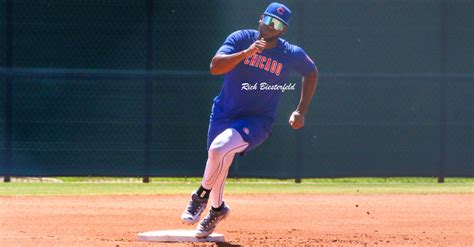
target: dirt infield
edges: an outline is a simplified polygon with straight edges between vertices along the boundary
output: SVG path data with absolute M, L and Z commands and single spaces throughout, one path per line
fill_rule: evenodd
M 474 194 L 441 194 L 439 195 L 232 195 L 226 197 L 226 201 L 232 208 L 232 215 L 218 227 L 217 232 L 225 234 L 227 242 L 218 246 L 371 246 L 377 245 L 386 246 L 413 245 L 436 246 L 467 246 L 474 243 Z M 30 196 L 20 197 L 4 196 L 0 197 L 0 246 L 163 246 L 163 243 L 149 243 L 136 241 L 138 232 L 171 229 L 192 229 L 193 227 L 182 225 L 179 220 L 179 216 L 188 199 L 187 195 L 171 196 L 44 196 L 36 197 Z M 168 246 L 216 246 L 212 243 L 181 243 L 164 245 Z

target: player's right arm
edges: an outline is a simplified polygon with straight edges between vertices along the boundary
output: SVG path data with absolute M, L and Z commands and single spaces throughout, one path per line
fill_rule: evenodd
M 266 45 L 266 41 L 262 39 L 258 40 L 253 43 L 246 49 L 242 51 L 230 54 L 228 54 L 221 52 L 221 48 L 216 54 L 211 61 L 210 66 L 210 73 L 213 75 L 218 75 L 227 73 L 230 71 L 245 58 L 252 56 L 256 53 L 261 51 L 265 49 Z

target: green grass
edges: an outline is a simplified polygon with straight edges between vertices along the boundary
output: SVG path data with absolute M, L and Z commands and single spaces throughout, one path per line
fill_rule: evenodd
M 439 185 L 434 178 L 352 178 L 330 179 L 303 179 L 302 184 L 297 184 L 292 180 L 266 179 L 230 179 L 226 183 L 226 194 L 294 194 L 299 193 L 320 194 L 428 194 L 467 193 L 474 193 L 474 178 L 447 178 L 445 183 Z M 146 195 L 169 194 L 188 194 L 199 186 L 201 178 L 153 178 L 151 183 L 145 184 L 141 182 L 141 178 L 130 179 L 112 178 L 56 178 L 57 181 L 65 181 L 59 183 L 31 182 L 27 183 L 23 182 L 0 183 L 0 195 L 20 196 L 67 195 Z
M 436 183 L 437 178 L 429 177 L 390 177 L 386 178 L 378 177 L 363 177 L 359 178 L 308 178 L 302 179 L 303 183 Z M 142 183 L 142 178 L 140 177 L 52 177 L 55 179 L 65 182 L 131 182 Z M 294 183 L 294 179 L 273 179 L 251 178 L 228 178 L 227 182 L 252 183 Z M 177 177 L 167 177 L 163 178 L 159 177 L 150 178 L 152 183 L 169 183 L 196 182 L 200 182 L 202 178 L 200 177 L 191 177 L 187 178 Z M 474 178 L 446 178 L 445 183 L 474 183 Z

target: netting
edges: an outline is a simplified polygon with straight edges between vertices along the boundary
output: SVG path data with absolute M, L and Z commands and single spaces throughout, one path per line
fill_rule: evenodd
M 22 1 L 0 0 L 0 137 L 2 144 L 0 175 L 45 176 L 63 175 L 138 176 L 201 176 L 205 166 L 207 129 L 213 97 L 219 93 L 223 76 L 211 76 L 208 71 L 210 60 L 227 35 L 238 29 L 257 28 L 259 18 L 269 1 L 98 1 L 74 0 Z M 317 63 L 320 73 L 319 86 L 307 117 L 305 129 L 294 131 L 288 126 L 287 119 L 299 101 L 300 78 L 293 74 L 289 83 L 297 83 L 298 90 L 283 92 L 272 136 L 262 146 L 234 161 L 229 177 L 278 177 L 405 176 L 474 176 L 474 138 L 474 24 L 472 17 L 474 2 L 466 0 L 444 1 L 417 0 L 413 1 L 301 1 L 285 1 L 293 12 L 290 28 L 283 38 L 302 47 Z

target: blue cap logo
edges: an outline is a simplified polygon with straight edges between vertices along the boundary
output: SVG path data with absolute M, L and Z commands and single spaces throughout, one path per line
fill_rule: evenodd
M 279 15 L 283 15 L 284 13 L 284 9 L 281 7 L 280 6 L 277 10 L 277 12 Z

